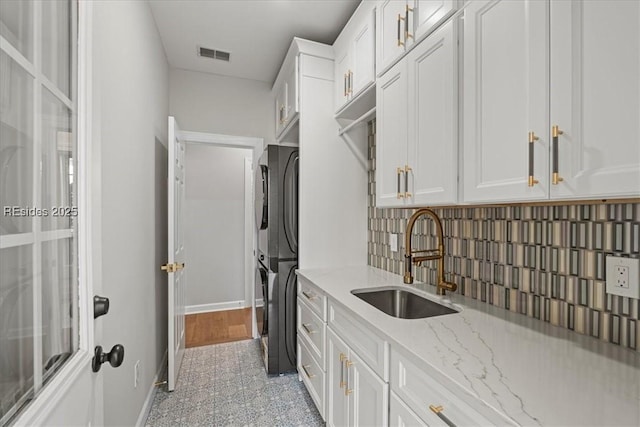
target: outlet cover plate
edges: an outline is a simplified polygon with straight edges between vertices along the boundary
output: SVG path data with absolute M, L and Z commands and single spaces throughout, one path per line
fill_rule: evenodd
M 636 299 L 640 299 L 640 259 L 614 256 L 609 254 L 606 258 L 606 293 L 609 294 L 632 298 Z M 623 277 L 625 283 L 620 282 L 618 277 Z M 627 273 L 628 271 L 628 284 L 627 281 Z M 625 272 L 621 268 L 626 270 Z
M 398 234 L 392 233 L 390 233 L 389 238 L 389 243 L 391 252 L 397 252 L 398 250 Z

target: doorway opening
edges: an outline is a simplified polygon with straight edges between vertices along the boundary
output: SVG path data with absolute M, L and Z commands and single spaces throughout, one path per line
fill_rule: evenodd
M 212 313 L 213 319 L 230 310 L 252 309 L 254 302 L 255 226 L 253 216 L 253 159 L 256 152 L 262 150 L 263 139 L 183 131 L 182 136 L 186 143 L 185 162 L 185 235 L 186 261 L 188 265 L 188 282 L 185 306 L 185 315 Z M 255 319 L 252 313 L 250 325 L 245 326 L 249 337 L 254 337 L 256 333 Z M 201 327 L 210 327 L 205 322 Z

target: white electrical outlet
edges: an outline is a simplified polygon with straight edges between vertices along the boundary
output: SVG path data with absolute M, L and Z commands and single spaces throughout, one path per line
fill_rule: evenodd
M 621 287 L 619 288 L 629 289 L 629 267 L 622 265 L 615 265 L 614 270 L 614 276 L 613 283 L 615 287 Z
M 393 233 L 390 233 L 389 238 L 389 243 L 391 252 L 397 252 L 398 250 L 398 235 Z
M 137 360 L 134 366 L 134 388 L 137 388 L 139 382 L 140 368 L 140 360 Z
M 606 293 L 616 295 L 632 298 L 640 299 L 640 259 L 620 257 L 609 255 L 606 258 Z

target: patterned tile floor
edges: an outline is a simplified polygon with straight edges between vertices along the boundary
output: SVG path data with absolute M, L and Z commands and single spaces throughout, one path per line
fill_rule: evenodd
M 258 339 L 241 341 L 186 349 L 176 390 L 170 393 L 163 389 L 158 389 L 145 425 L 150 426 L 314 426 L 325 425 L 312 400 L 302 382 L 298 381 L 297 373 L 271 377 L 266 375 L 261 359 Z

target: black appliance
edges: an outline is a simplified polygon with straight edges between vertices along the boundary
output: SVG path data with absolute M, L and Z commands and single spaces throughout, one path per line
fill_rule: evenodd
M 256 277 L 256 317 L 261 338 L 261 346 L 266 370 L 268 374 L 279 374 L 294 370 L 296 365 L 296 303 L 297 285 L 295 273 L 297 266 L 298 244 L 298 174 L 299 156 L 297 147 L 270 145 L 264 152 L 256 169 L 255 192 L 256 225 L 258 229 L 258 245 Z

